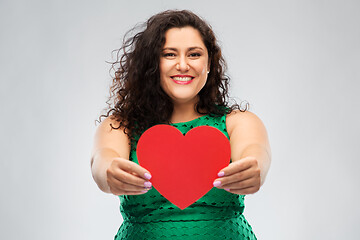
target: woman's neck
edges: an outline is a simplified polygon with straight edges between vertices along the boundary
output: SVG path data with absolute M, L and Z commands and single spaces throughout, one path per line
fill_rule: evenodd
M 190 121 L 204 115 L 205 114 L 199 114 L 195 109 L 195 105 L 194 103 L 191 103 L 187 104 L 174 104 L 174 107 L 172 115 L 170 121 L 173 123 L 185 122 Z

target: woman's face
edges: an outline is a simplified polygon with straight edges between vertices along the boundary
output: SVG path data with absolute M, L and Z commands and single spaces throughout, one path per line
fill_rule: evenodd
M 195 104 L 198 100 L 198 93 L 204 86 L 207 80 L 207 76 L 209 69 L 208 51 L 202 40 L 199 31 L 192 27 L 188 26 L 180 28 L 170 28 L 165 34 L 165 38 L 166 40 L 160 56 L 160 83 L 162 88 L 173 101 L 174 104 L 193 103 Z

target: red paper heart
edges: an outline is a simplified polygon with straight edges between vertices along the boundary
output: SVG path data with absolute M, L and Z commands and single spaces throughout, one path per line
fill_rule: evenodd
M 213 186 L 213 181 L 217 178 L 217 174 L 220 170 L 228 165 L 230 161 L 230 145 L 226 136 L 216 128 L 207 126 L 202 126 L 192 129 L 184 136 L 179 130 L 172 126 L 168 125 L 157 125 L 150 128 L 142 134 L 138 142 L 137 149 L 137 155 L 139 164 L 149 171 L 152 175 L 151 182 L 158 192 L 179 208 L 184 209 L 199 199 L 209 191 Z

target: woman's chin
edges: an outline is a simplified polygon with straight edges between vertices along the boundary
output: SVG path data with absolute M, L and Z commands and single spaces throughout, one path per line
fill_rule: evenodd
M 187 104 L 191 103 L 195 104 L 198 100 L 198 96 L 197 95 L 195 96 L 186 96 L 182 95 L 178 96 L 175 95 L 171 96 L 171 98 L 173 102 L 173 103 L 178 104 Z

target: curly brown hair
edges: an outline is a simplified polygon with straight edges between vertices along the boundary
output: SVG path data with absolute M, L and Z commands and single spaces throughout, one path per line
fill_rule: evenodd
M 124 131 L 132 140 L 135 135 L 139 135 L 148 128 L 154 125 L 162 123 L 170 123 L 170 119 L 173 111 L 173 104 L 170 97 L 164 92 L 160 85 L 160 74 L 159 67 L 160 55 L 165 42 L 165 32 L 171 28 L 179 28 L 190 26 L 198 30 L 207 49 L 210 63 L 210 71 L 205 85 L 198 94 L 199 100 L 195 107 L 196 112 L 200 114 L 209 114 L 214 116 L 218 116 L 231 112 L 235 109 L 242 111 L 246 111 L 248 107 L 247 103 L 245 109 L 241 109 L 236 102 L 230 106 L 228 102 L 228 90 L 230 78 L 225 74 L 226 64 L 214 34 L 210 26 L 203 20 L 191 11 L 185 10 L 169 10 L 157 14 L 151 17 L 143 26 L 145 29 L 127 37 L 137 29 L 137 26 L 126 33 L 124 38 L 122 47 L 117 50 L 117 59 L 112 64 L 111 70 L 115 72 L 110 90 L 110 96 L 107 102 L 108 106 L 108 110 L 106 115 L 102 115 L 98 118 L 101 122 L 101 117 L 109 117 L 109 115 L 119 123 L 119 127 L 110 126 L 114 129 L 124 128 Z

